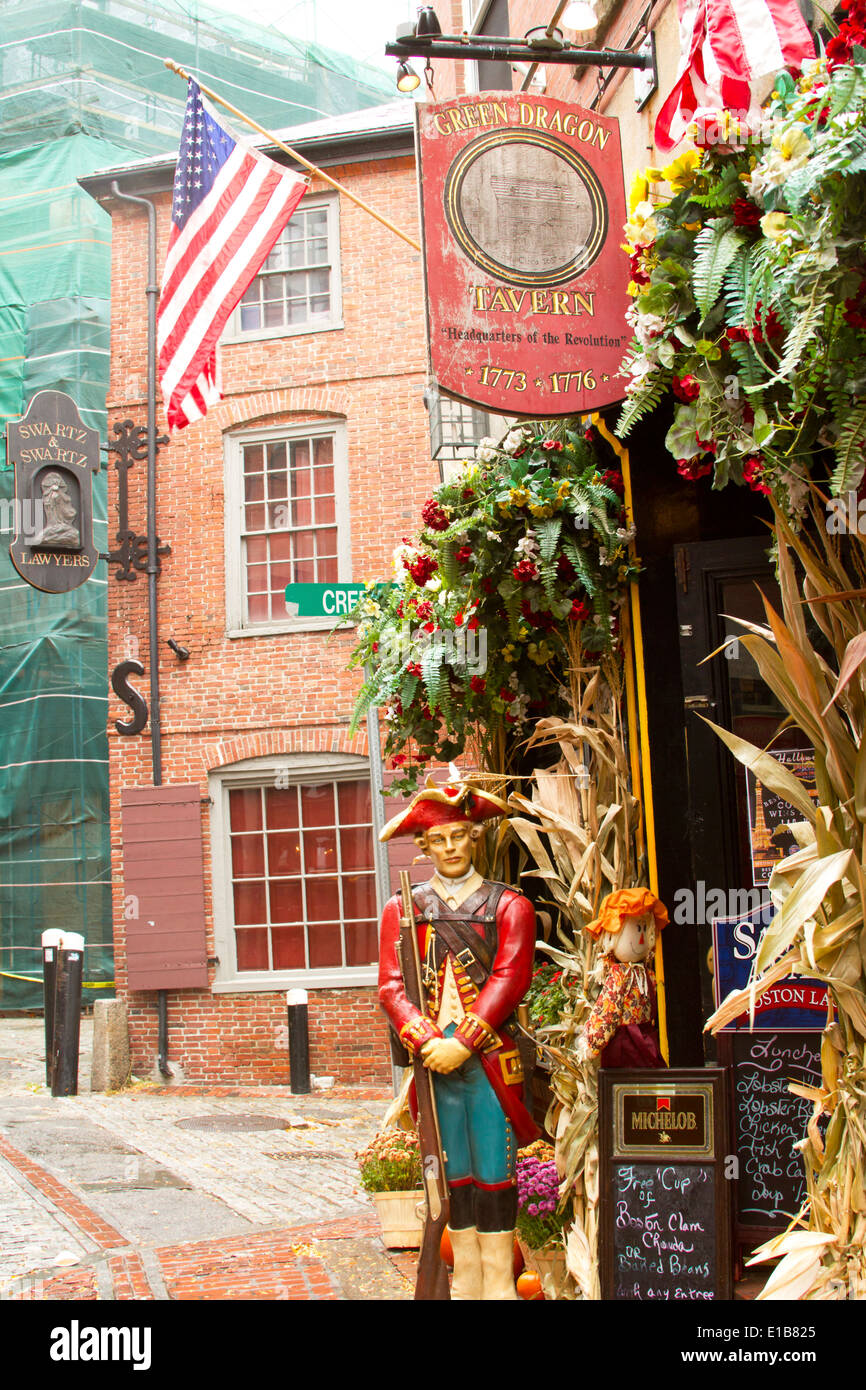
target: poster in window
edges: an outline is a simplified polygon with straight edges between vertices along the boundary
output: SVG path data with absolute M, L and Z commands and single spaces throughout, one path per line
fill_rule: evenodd
M 754 774 L 747 770 L 747 795 L 753 884 L 757 887 L 766 885 L 776 864 L 796 851 L 798 846 L 787 825 L 803 820 L 801 813 L 789 803 L 756 780 Z M 774 749 L 773 756 L 802 782 L 810 797 L 817 803 L 813 749 Z

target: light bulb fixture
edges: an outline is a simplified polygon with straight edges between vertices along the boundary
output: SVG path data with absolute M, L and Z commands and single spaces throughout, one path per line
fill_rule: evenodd
M 432 5 L 418 6 L 418 17 L 415 32 L 416 37 L 420 38 L 441 35 L 441 28 L 438 18 Z
M 568 28 L 578 32 L 585 32 L 593 30 L 598 26 L 598 20 L 595 9 L 594 0 L 572 0 L 561 16 L 561 22 Z
M 420 85 L 421 79 L 406 61 L 402 61 L 398 64 L 397 73 L 397 79 L 396 83 L 398 91 L 405 93 L 409 93 L 415 91 Z

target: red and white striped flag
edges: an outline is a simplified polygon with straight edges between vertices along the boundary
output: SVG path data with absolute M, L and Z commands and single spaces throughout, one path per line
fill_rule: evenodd
M 669 149 L 681 141 L 695 112 L 725 109 L 745 114 L 756 109 L 766 94 L 766 80 L 788 66 L 798 67 L 806 58 L 814 57 L 814 43 L 795 0 L 679 0 L 681 58 L 675 86 L 659 112 L 655 127 L 655 144 L 661 149 Z
M 186 112 L 175 176 L 171 231 L 157 315 L 158 372 L 170 430 L 180 429 L 205 415 L 209 406 L 221 399 L 216 370 L 216 345 L 228 318 L 261 267 L 309 185 L 309 181 L 281 167 L 225 132 L 205 108 L 198 85 L 190 78 Z

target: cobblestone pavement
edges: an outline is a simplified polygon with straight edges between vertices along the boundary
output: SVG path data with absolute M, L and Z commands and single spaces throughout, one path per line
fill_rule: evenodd
M 142 1082 L 113 1095 L 88 1093 L 90 1022 L 83 1019 L 78 1097 L 53 1098 L 45 1085 L 41 1018 L 0 1018 L 0 1298 L 48 1300 L 411 1299 L 413 1257 L 384 1251 L 373 1206 L 358 1186 L 354 1155 L 374 1134 L 390 1097 L 385 1091 L 353 1089 L 293 1097 L 287 1088 L 164 1087 Z

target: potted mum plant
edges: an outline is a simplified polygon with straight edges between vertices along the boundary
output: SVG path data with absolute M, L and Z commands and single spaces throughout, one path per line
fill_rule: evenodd
M 541 1139 L 519 1152 L 517 1164 L 518 1199 L 517 1237 L 527 1267 L 539 1274 L 546 1296 L 561 1297 L 568 1278 L 564 1247 L 565 1230 L 571 1219 L 570 1203 L 561 1211 L 559 1198 L 560 1180 L 554 1159 L 554 1147 Z
M 359 1165 L 361 1186 L 371 1195 L 381 1221 L 384 1245 L 388 1248 L 420 1248 L 423 1221 L 417 1211 L 424 1199 L 418 1138 L 414 1132 L 387 1128 L 380 1131 L 366 1148 L 356 1154 Z

